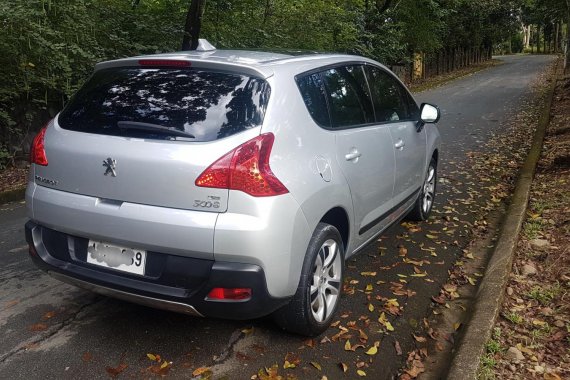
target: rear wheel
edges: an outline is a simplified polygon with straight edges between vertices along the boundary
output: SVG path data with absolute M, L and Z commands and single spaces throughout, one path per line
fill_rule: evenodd
M 420 191 L 420 194 L 413 208 L 409 213 L 407 217 L 408 219 L 416 221 L 422 221 L 427 220 L 431 211 L 435 197 L 436 192 L 437 174 L 437 164 L 434 158 L 432 158 L 428 167 L 422 187 Z
M 272 314 L 277 324 L 287 331 L 308 336 L 315 336 L 320 334 L 328 328 L 339 304 L 344 266 L 344 248 L 340 234 L 335 227 L 324 223 L 319 223 L 310 241 L 305 258 L 297 291 L 290 303 Z

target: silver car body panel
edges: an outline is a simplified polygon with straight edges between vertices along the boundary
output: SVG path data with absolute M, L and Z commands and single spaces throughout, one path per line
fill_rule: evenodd
M 78 236 L 117 244 L 128 247 L 207 259 L 213 259 L 213 239 L 217 213 L 177 209 L 125 202 L 117 203 L 100 202 L 100 198 L 52 189 L 31 183 L 27 191 L 28 215 L 36 222 L 58 231 Z

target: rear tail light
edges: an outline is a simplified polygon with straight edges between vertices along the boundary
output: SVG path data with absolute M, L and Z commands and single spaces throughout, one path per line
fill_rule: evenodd
M 206 299 L 209 300 L 215 300 L 238 301 L 243 301 L 251 299 L 252 292 L 250 288 L 213 288 L 209 293 Z
M 256 197 L 273 196 L 288 193 L 287 189 L 272 172 L 269 165 L 269 159 L 274 139 L 274 134 L 267 133 L 250 140 L 224 155 L 207 168 L 195 181 L 196 186 L 203 187 L 218 188 L 236 190 L 242 191 L 248 194 Z
M 30 161 L 31 163 L 43 166 L 47 166 L 48 162 L 45 150 L 44 143 L 45 135 L 47 127 L 47 123 L 38 133 L 35 137 L 32 143 L 30 151 Z

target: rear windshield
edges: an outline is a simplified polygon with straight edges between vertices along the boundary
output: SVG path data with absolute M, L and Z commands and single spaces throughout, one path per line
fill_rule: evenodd
M 262 79 L 231 73 L 216 72 L 183 68 L 114 68 L 97 71 L 75 95 L 61 113 L 58 120 L 60 126 L 65 129 L 82 132 L 111 135 L 163 139 L 172 139 L 177 138 L 161 131 L 143 130 L 136 128 L 119 128 L 119 124 L 150 124 L 161 129 L 175 129 L 193 136 L 192 141 L 210 141 L 227 137 L 262 124 L 270 92 L 270 86 Z

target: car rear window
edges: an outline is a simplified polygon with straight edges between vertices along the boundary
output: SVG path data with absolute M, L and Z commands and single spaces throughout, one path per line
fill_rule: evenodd
M 137 68 L 127 67 L 98 70 L 75 95 L 60 114 L 58 121 L 62 128 L 75 131 L 100 134 L 161 139 L 173 139 L 168 134 L 145 130 L 119 128 L 119 122 L 131 122 L 149 124 L 180 131 L 193 135 L 192 141 L 210 141 L 230 136 L 262 124 L 270 93 L 270 87 L 265 80 L 240 74 L 182 68 Z

